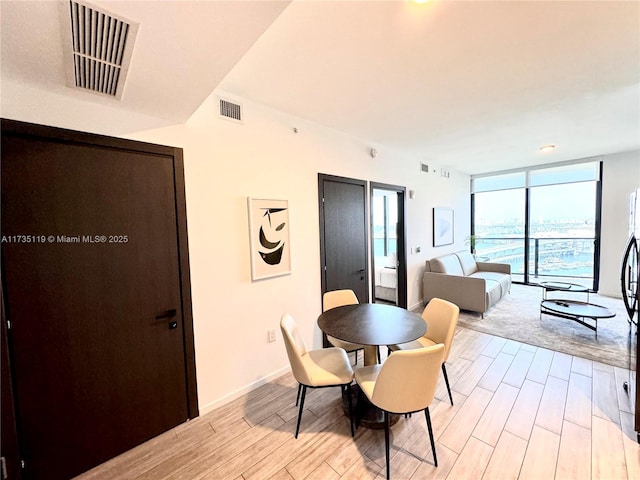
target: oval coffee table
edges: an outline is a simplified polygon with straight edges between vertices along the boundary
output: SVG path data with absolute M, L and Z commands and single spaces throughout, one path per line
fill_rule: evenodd
M 552 300 L 543 300 L 540 305 L 541 309 L 541 314 L 543 313 L 572 320 L 594 331 L 597 338 L 597 320 L 601 318 L 610 318 L 615 316 L 616 314 L 602 306 L 590 303 L 563 299 L 554 299 Z M 587 322 L 587 319 L 593 320 L 593 324 Z

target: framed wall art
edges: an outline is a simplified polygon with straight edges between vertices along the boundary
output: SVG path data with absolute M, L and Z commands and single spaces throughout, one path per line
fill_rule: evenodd
M 435 207 L 433 210 L 433 246 L 435 247 L 453 244 L 454 240 L 454 212 L 452 208 Z
M 251 270 L 253 281 L 291 273 L 290 248 L 290 241 L 289 208 L 287 200 L 254 199 L 248 196 L 248 205 L 250 240 Z

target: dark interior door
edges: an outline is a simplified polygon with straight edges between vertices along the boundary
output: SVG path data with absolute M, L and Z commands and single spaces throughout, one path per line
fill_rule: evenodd
M 323 292 L 339 289 L 353 289 L 361 303 L 369 302 L 367 254 L 368 250 L 366 204 L 366 181 L 356 180 L 319 174 L 322 283 Z
M 188 292 L 184 292 L 179 251 L 176 187 L 176 168 L 174 156 L 44 138 L 8 135 L 2 132 L 2 242 L 3 282 L 8 322 L 18 430 L 25 477 L 35 479 L 68 479 L 198 414 L 193 411 L 195 393 L 187 359 L 191 356 L 184 314 Z

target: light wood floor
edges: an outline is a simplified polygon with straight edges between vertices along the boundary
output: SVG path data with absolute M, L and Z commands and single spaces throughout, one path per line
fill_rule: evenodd
M 640 479 L 640 448 L 636 441 L 629 401 L 621 386 L 629 371 L 461 328 L 456 333 L 447 369 L 454 393 L 454 407 L 450 406 L 442 379 L 431 409 L 439 466 L 434 468 L 423 414 L 415 414 L 392 427 L 391 479 L 578 479 Z M 297 413 L 295 402 L 297 383 L 288 374 L 221 408 L 178 427 L 78 477 L 82 480 L 109 479 L 135 479 L 144 480 L 178 479 L 273 480 L 297 479 L 319 480 L 385 478 L 384 431 L 359 428 L 354 439 L 350 436 L 348 422 L 341 409 L 339 388 L 308 390 L 299 439 L 293 437 Z

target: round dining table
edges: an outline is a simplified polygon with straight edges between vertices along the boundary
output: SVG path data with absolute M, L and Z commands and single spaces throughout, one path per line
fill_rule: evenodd
M 423 336 L 426 332 L 427 326 L 421 315 L 393 305 L 365 303 L 341 306 L 323 312 L 318 318 L 318 326 L 326 334 L 344 341 L 364 345 L 364 365 L 372 365 L 378 364 L 378 347 L 409 342 Z M 350 390 L 360 425 L 370 428 L 384 428 L 383 413 L 359 394 L 359 388 L 355 383 Z M 392 416 L 391 421 L 393 425 L 397 420 L 397 416 Z M 346 398 L 343 403 L 346 410 Z
M 318 317 L 318 326 L 326 334 L 344 341 L 364 345 L 365 349 L 364 365 L 372 365 L 378 362 L 377 354 L 378 346 L 384 346 L 409 342 L 423 336 L 426 331 L 426 323 L 419 314 L 407 310 L 393 305 L 369 303 L 340 306 L 326 311 Z

